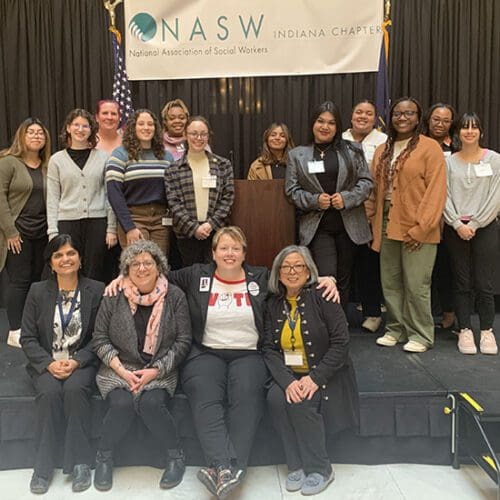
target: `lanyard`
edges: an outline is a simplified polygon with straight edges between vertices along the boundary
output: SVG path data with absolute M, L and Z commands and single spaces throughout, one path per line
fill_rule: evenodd
M 63 334 L 64 334 L 72 318 L 77 301 L 79 292 L 79 287 L 77 287 L 73 296 L 71 300 L 71 304 L 70 309 L 67 315 L 64 315 L 62 304 L 62 297 L 60 293 L 58 294 L 57 303 L 60 317 L 61 321 L 61 326 Z
M 295 351 L 295 343 L 296 339 L 294 334 L 296 325 L 299 318 L 300 317 L 298 309 L 298 305 L 296 306 L 293 317 L 291 316 L 290 311 L 290 305 L 288 301 L 284 300 L 284 307 L 289 327 L 291 331 L 290 341 L 291 345 L 292 351 Z

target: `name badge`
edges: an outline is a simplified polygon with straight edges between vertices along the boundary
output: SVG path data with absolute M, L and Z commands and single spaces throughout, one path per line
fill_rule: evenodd
M 314 161 L 309 161 L 308 164 L 308 173 L 312 174 L 321 173 L 325 173 L 324 162 L 323 160 L 316 160 Z
M 205 188 L 216 188 L 216 183 L 217 179 L 215 175 L 209 175 L 207 176 L 203 176 L 202 179 L 202 187 Z
M 491 166 L 489 163 L 480 163 L 475 165 L 474 166 L 475 172 L 477 177 L 485 177 L 492 176 L 493 174 Z
M 172 217 L 163 217 L 162 220 L 162 225 L 165 226 L 171 226 L 173 225 L 173 221 Z
M 202 292 L 206 292 L 210 290 L 210 278 L 208 277 L 202 277 L 200 278 L 200 282 L 199 291 Z
M 296 351 L 286 350 L 285 349 L 284 354 L 285 365 L 290 366 L 302 366 L 303 364 L 303 359 L 302 352 L 300 351 Z

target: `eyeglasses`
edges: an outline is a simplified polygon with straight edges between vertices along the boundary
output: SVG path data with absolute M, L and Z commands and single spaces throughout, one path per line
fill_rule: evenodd
M 432 123 L 438 125 L 436 124 L 441 124 L 446 126 L 450 126 L 452 124 L 452 120 L 446 119 L 441 119 L 436 117 L 432 117 L 431 120 Z
M 397 119 L 403 116 L 406 118 L 410 118 L 414 117 L 417 113 L 417 111 L 411 110 L 407 110 L 402 112 L 400 111 L 394 111 L 392 117 Z
M 45 137 L 45 132 L 42 130 L 27 130 L 25 134 L 29 137 Z
M 293 271 L 297 273 L 298 274 L 302 273 L 306 268 L 307 266 L 303 264 L 297 264 L 295 265 L 282 265 L 280 268 L 281 271 L 286 274 L 290 274 Z
M 140 269 L 142 265 L 142 267 L 146 270 L 150 270 L 155 266 L 155 262 L 153 260 L 150 260 L 146 261 L 135 261 L 130 264 L 130 268 L 135 271 Z
M 88 130 L 90 129 L 90 125 L 84 124 L 71 124 L 71 126 L 75 129 L 79 130 L 80 129 L 84 130 Z
M 199 132 L 201 133 L 195 132 L 190 132 L 186 134 L 193 138 L 199 138 L 204 139 L 208 138 L 208 132 Z

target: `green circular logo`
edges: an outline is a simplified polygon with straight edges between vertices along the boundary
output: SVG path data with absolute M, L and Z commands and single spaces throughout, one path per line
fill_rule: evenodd
M 157 29 L 156 21 L 154 19 L 150 14 L 146 13 L 137 13 L 131 20 L 128 25 L 129 30 L 131 35 L 143 42 L 148 42 L 155 36 Z

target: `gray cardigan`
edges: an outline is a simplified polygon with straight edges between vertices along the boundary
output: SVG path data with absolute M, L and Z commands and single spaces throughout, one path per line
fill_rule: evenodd
M 166 389 L 172 396 L 175 391 L 178 376 L 177 368 L 189 352 L 191 345 L 191 326 L 187 302 L 185 295 L 178 287 L 170 283 L 164 304 L 156 350 L 150 362 L 145 364 L 138 349 L 138 340 L 133 317 L 127 300 L 122 291 L 116 297 L 104 297 L 96 319 L 92 346 L 102 363 L 96 378 L 97 385 L 104 399 L 111 390 L 118 388 L 129 389 L 126 381 L 117 375 L 109 366 L 112 359 L 117 356 L 125 367 L 130 370 L 136 370 L 150 367 L 159 368 L 158 377 L 146 385 L 144 390 L 157 389 Z
M 100 218 L 107 217 L 107 232 L 116 234 L 116 217 L 107 201 L 105 181 L 105 164 L 109 154 L 105 152 L 93 149 L 83 169 L 78 168 L 65 149 L 53 154 L 49 161 L 47 179 L 47 217 L 49 238 L 58 234 L 58 220 L 77 220 L 91 218 Z
M 308 162 L 313 160 L 313 145 L 295 147 L 288 154 L 288 163 L 286 171 L 285 193 L 290 200 L 301 212 L 299 219 L 299 233 L 301 245 L 308 245 L 314 237 L 322 217 L 325 212 L 319 208 L 318 199 L 323 190 L 317 176 L 308 172 Z M 356 244 L 363 244 L 371 241 L 371 232 L 366 216 L 363 203 L 368 197 L 373 185 L 369 170 L 360 146 L 351 142 L 345 149 L 346 155 L 352 163 L 357 174 L 355 185 L 351 189 L 346 188 L 348 169 L 346 163 L 346 159 L 343 154 L 337 153 L 339 166 L 337 185 L 337 190 L 342 196 L 345 207 L 340 212 L 347 233 L 352 241 Z M 352 149 L 359 149 L 359 155 Z

